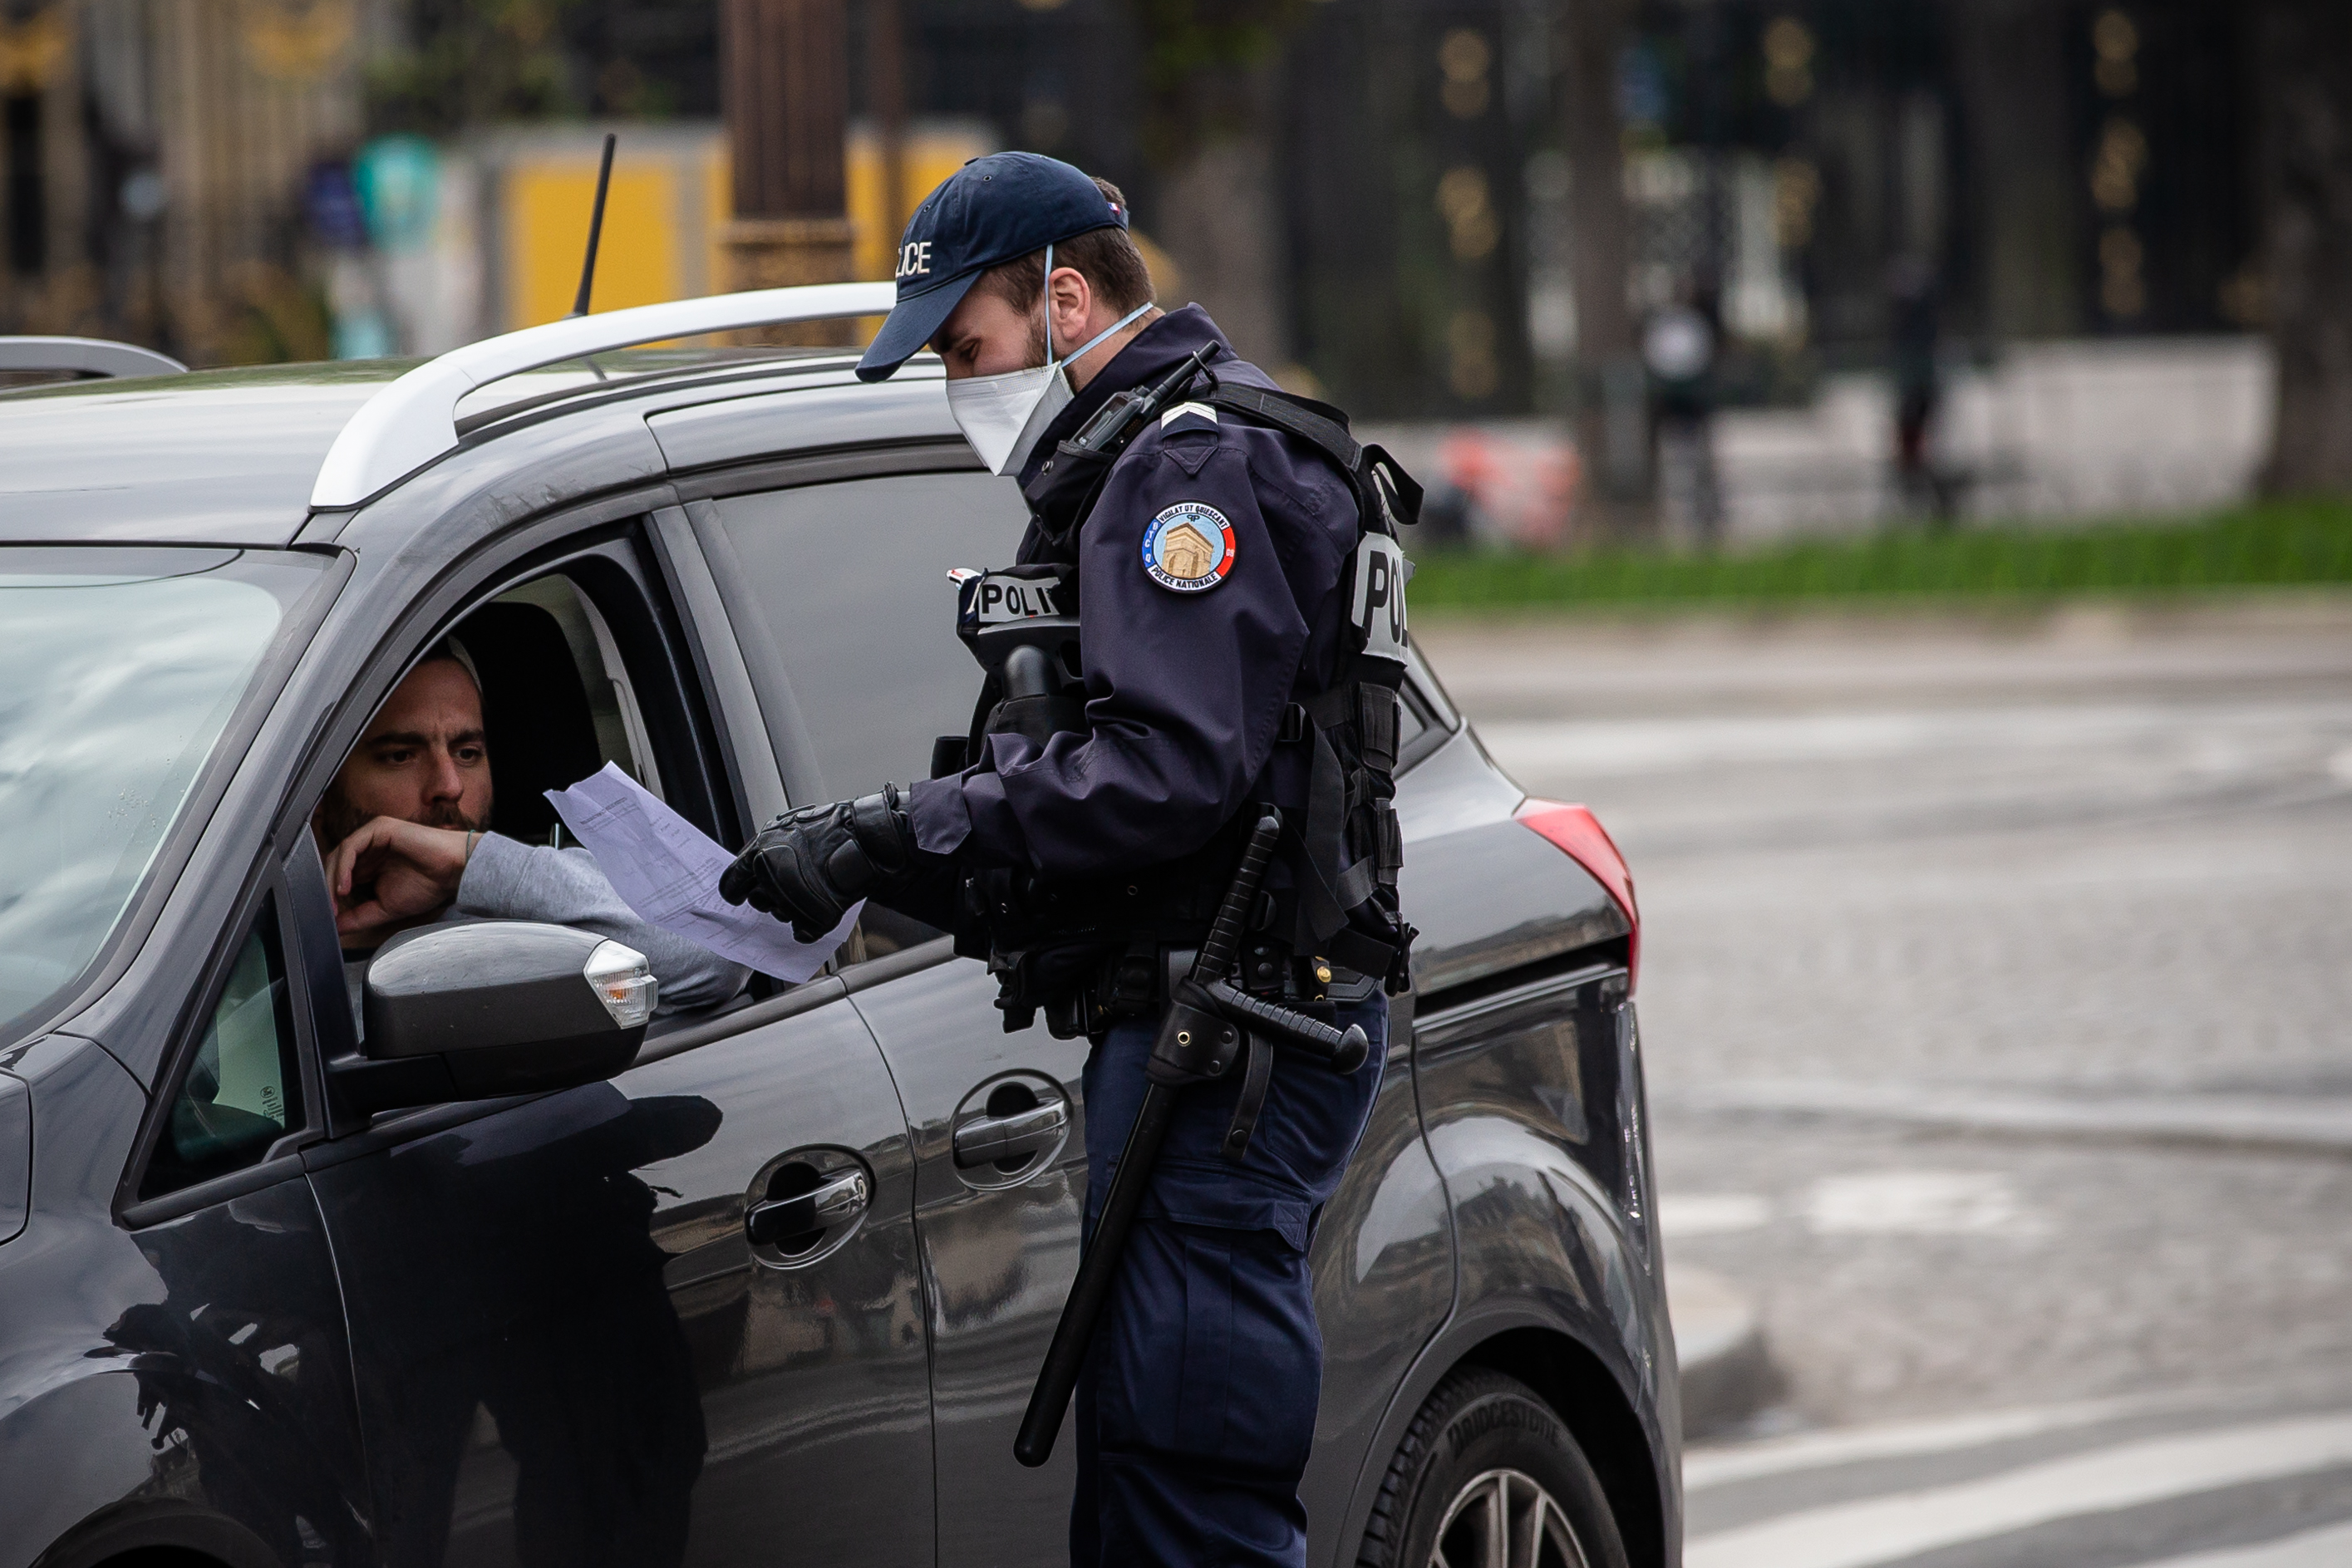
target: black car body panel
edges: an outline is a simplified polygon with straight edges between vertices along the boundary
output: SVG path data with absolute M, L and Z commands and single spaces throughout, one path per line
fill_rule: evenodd
M 0 1375 L 7 1391 L 0 1421 L 0 1513 L 10 1562 L 30 1561 L 44 1545 L 89 1539 L 105 1546 L 231 1540 L 271 1563 L 305 1561 L 307 1530 L 350 1555 L 363 1549 L 361 1465 L 340 1294 L 315 1202 L 298 1163 L 236 1199 L 131 1232 L 119 1224 L 110 1203 L 140 1124 L 143 1098 L 124 1070 L 95 1043 L 60 1033 L 0 1053 L 0 1061 L 31 1085 L 37 1128 L 34 1219 L 0 1259 Z M 173 1532 L 197 1500 L 215 1525 L 192 1540 Z
M 907 1111 L 918 1162 L 916 1203 L 932 1349 L 932 1426 L 938 1447 L 939 1563 L 973 1567 L 1028 1560 L 1054 1532 L 1066 1510 L 1075 1471 L 1067 1447 L 1045 1468 L 1025 1469 L 1012 1458 L 1012 1437 L 1028 1393 L 1028 1375 L 1042 1360 L 1077 1258 L 1085 1176 L 1081 1040 L 1057 1040 L 1039 1028 L 1006 1035 L 993 1007 L 994 985 L 979 966 L 933 947 L 924 967 L 878 984 L 862 985 L 852 999 L 881 1044 Z M 996 1104 L 1001 1112 L 1051 1102 L 1056 1095 L 1071 1113 L 1060 1146 L 1004 1170 L 994 1160 L 972 1166 L 958 1163 L 954 1134 Z
M 905 1132 L 883 1063 L 857 1017 L 837 998 L 831 1005 L 623 1074 L 324 1166 L 313 1176 L 349 1295 L 361 1416 L 369 1437 L 378 1544 L 392 1561 L 493 1560 L 520 1534 L 557 1562 L 672 1562 L 689 1538 L 698 1562 L 759 1560 L 776 1530 L 775 1498 L 792 1491 L 817 1500 L 793 1510 L 795 1546 L 812 1561 L 914 1561 L 931 1547 L 929 1510 L 910 1504 L 902 1478 L 929 1472 L 931 1451 Z M 840 1244 L 793 1268 L 760 1255 L 740 1223 L 747 1194 L 776 1162 L 798 1156 L 863 1166 L 875 1184 L 870 1212 Z M 495 1425 L 496 1444 L 479 1440 L 478 1410 Z
M 309 512 L 306 486 L 337 428 L 397 365 L 188 377 L 0 397 L 0 538 L 284 547 L 318 561 L 322 587 L 284 634 L 100 961 L 0 1051 L 0 1159 L 32 1162 L 23 1226 L 0 1246 L 0 1564 L 89 1563 L 159 1543 L 229 1563 L 513 1562 L 519 1534 L 566 1561 L 1010 1563 L 1062 1560 L 1069 1461 L 1023 1470 L 1010 1441 L 1076 1260 L 1084 1178 L 1083 1043 L 1003 1030 L 985 973 L 928 934 L 870 919 L 835 976 L 655 1025 L 635 1065 L 609 1082 L 548 1095 L 356 1117 L 333 1101 L 321 1065 L 356 1042 L 308 813 L 368 718 L 427 643 L 493 594 L 558 580 L 591 608 L 622 665 L 665 800 L 722 841 L 783 807 L 922 766 L 859 702 L 899 724 L 960 728 L 971 690 L 938 566 L 989 564 L 1004 547 L 1010 492 L 976 471 L 928 365 L 872 389 L 824 354 L 648 356 L 634 377 L 554 370 L 461 410 L 459 447 L 356 509 Z M 1514 819 L 1524 802 L 1424 671 L 1415 674 L 1401 787 L 1417 989 L 1397 1000 L 1388 1073 L 1347 1179 L 1320 1218 L 1313 1256 L 1328 1362 L 1307 1499 L 1314 1562 L 1350 1563 L 1391 1453 L 1423 1399 L 1465 1362 L 1505 1367 L 1549 1398 L 1600 1469 L 1635 1563 L 1679 1563 L 1678 1404 L 1653 1215 L 1625 915 L 1580 865 Z M 245 1168 L 173 1192 L 141 1187 L 241 933 L 271 932 L 299 1062 L 300 1124 Z M 746 1231 L 753 1206 L 856 1175 L 856 1217 L 781 1245 Z M 970 1153 L 1007 1115 L 1059 1131 L 1010 1163 Z M 908 505 L 904 573 L 888 539 L 824 529 L 829 516 L 889 518 Z M 828 664 L 835 641 L 880 622 L 896 640 Z M 836 601 L 834 622 L 784 603 L 795 590 Z M 8 1170 L 0 1167 L 0 1238 L 13 1225 Z

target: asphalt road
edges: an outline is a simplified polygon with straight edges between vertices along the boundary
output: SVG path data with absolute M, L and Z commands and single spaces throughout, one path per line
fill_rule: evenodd
M 2352 1563 L 2352 601 L 2322 597 L 2136 613 L 2088 609 L 1996 622 L 1884 619 L 1419 624 L 1415 633 L 1499 760 L 1533 792 L 1591 803 L 1632 862 L 1645 921 L 1641 1003 L 1670 1268 L 1709 1270 L 1756 1303 L 1780 1392 L 1747 1427 L 1693 1446 L 1690 1561 L 1695 1568 L 2023 1568 L 2029 1564 L 2289 1568 Z

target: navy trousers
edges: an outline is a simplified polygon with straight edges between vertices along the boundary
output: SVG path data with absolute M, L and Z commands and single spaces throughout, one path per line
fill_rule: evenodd
M 1162 1564 L 1176 1568 L 1305 1564 L 1307 1516 L 1297 1493 L 1312 1443 L 1323 1359 L 1307 1254 L 1315 1214 L 1337 1187 L 1368 1117 L 1387 1052 L 1385 997 L 1339 1010 L 1339 1024 L 1362 1024 L 1374 1045 L 1366 1065 L 1344 1078 L 1296 1052 L 1280 1052 L 1246 1160 L 1236 1166 L 1220 1154 L 1242 1076 L 1185 1091 L 1075 1393 L 1076 1479 L 1071 1529 L 1072 1568 Z M 1093 1053 L 1085 1070 L 1089 1234 L 1139 1103 L 1156 1019 L 1118 1025 Z

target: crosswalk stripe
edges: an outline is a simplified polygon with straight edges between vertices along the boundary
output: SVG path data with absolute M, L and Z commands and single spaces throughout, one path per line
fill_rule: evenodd
M 1685 1552 L 1685 1568 L 1869 1568 L 1917 1553 L 2076 1516 L 2352 1463 L 2352 1415 L 2249 1425 L 2141 1441 L 2030 1466 L 1983 1479 L 1807 1510 L 1694 1539 Z
M 2341 1568 L 2352 1560 L 2352 1521 L 2250 1546 L 2225 1549 L 2171 1558 L 2146 1564 L 2141 1568 Z
M 1717 1448 L 1698 1447 L 1685 1451 L 1683 1480 L 1687 1492 L 1760 1478 L 1875 1460 L 1952 1452 L 2190 1405 L 2190 1400 L 2141 1398 L 2087 1401 L 2062 1406 L 1992 1411 L 1838 1430 L 1812 1432 Z

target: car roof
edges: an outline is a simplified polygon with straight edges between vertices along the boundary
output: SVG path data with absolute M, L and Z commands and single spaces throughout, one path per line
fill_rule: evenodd
M 328 449 L 353 412 L 415 361 L 374 361 L 282 366 L 80 382 L 29 389 L 0 398 L 0 540 L 125 540 L 273 545 L 289 540 L 307 514 L 310 486 Z
M 360 407 L 421 361 L 375 360 L 267 366 L 34 387 L 0 395 L 0 542 L 135 542 L 278 546 L 292 542 L 310 515 L 312 489 L 329 451 Z M 630 350 L 508 377 L 470 395 L 459 408 L 461 429 L 516 410 L 560 404 L 578 392 L 674 384 L 679 375 L 713 371 L 758 373 L 801 368 L 795 361 L 838 360 L 841 350 Z

